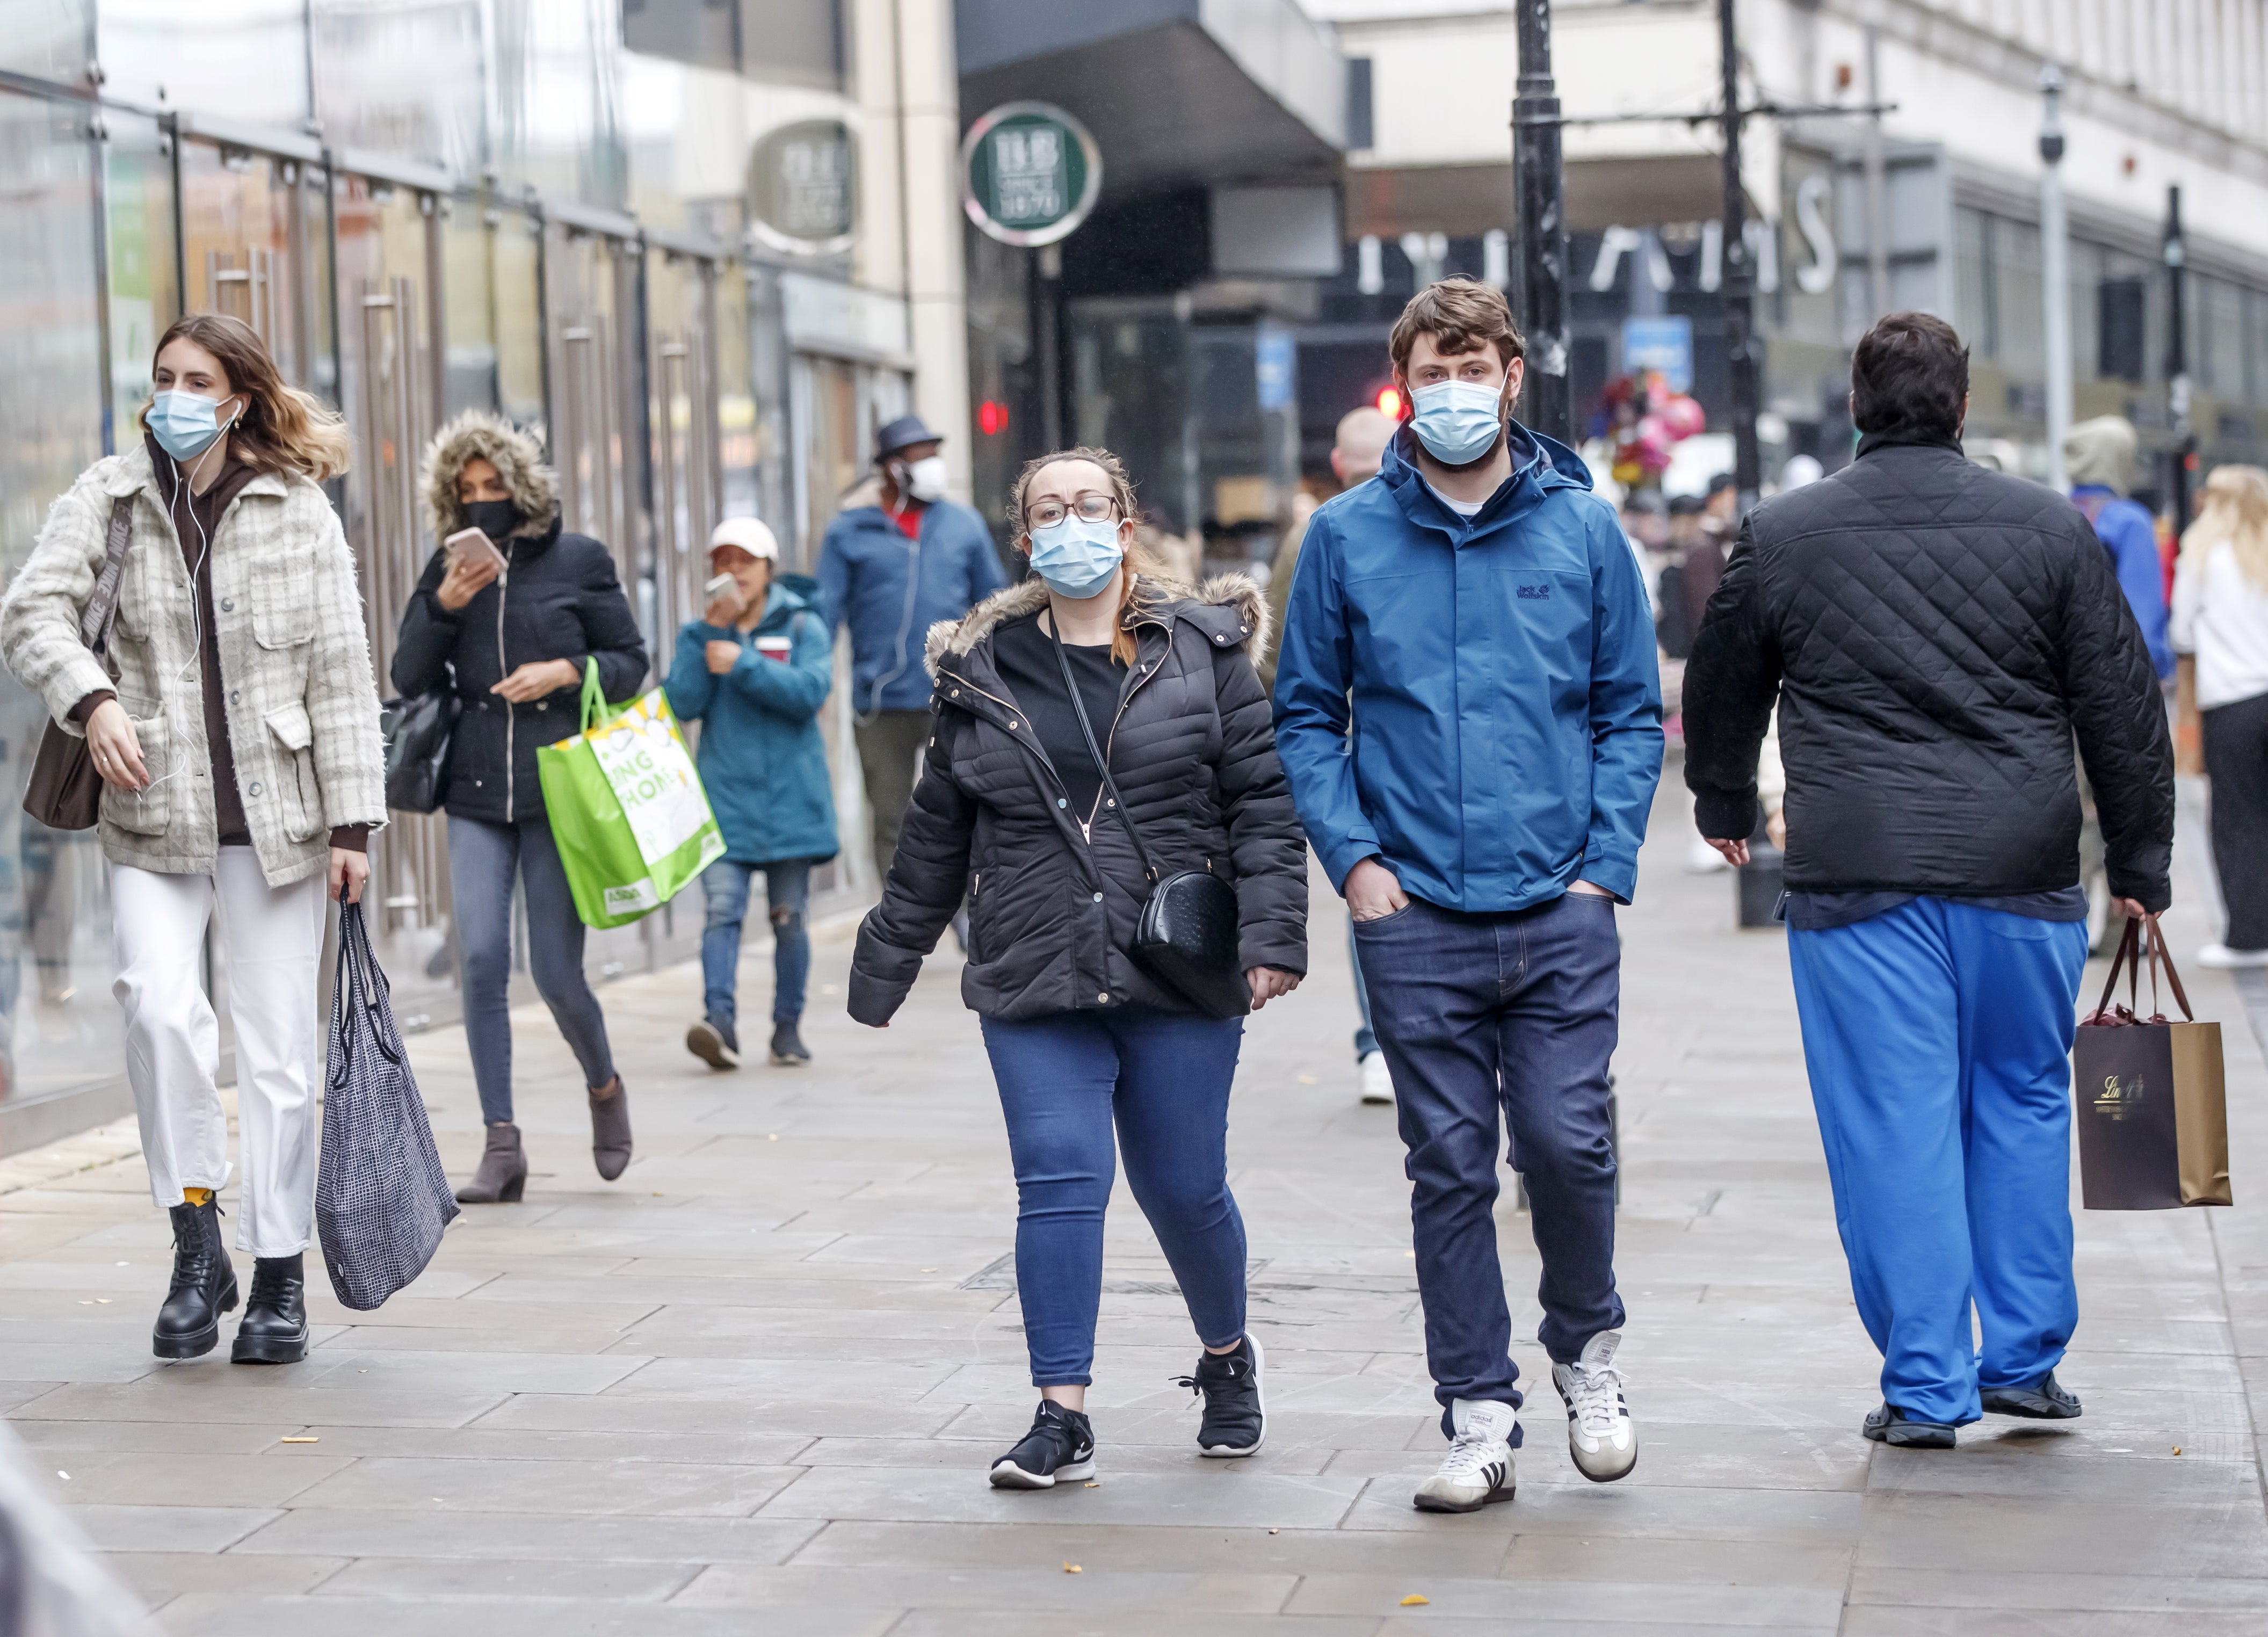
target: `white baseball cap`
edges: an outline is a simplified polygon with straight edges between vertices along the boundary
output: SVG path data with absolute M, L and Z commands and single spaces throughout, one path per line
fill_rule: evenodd
M 709 549 L 712 556 L 718 549 L 727 546 L 738 548 L 755 558 L 777 561 L 779 554 L 777 540 L 770 527 L 758 518 L 743 516 L 725 519 L 712 531 Z

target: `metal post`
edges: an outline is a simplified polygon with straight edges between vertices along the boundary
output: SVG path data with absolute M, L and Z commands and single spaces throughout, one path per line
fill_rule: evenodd
M 1050 244 L 1031 251 L 1030 279 L 1043 449 L 1050 453 L 1066 446 L 1062 350 L 1061 245 Z
M 2059 167 L 2066 149 L 2058 104 L 2065 83 L 2058 67 L 2051 62 L 2042 68 L 2039 82 L 2043 103 L 2039 151 L 2043 164 L 2041 185 L 2041 224 L 2045 340 L 2045 411 L 2049 483 L 2060 493 L 2069 489 L 2063 449 L 2073 416 L 2073 365 L 2070 321 L 2067 228 Z
M 1868 326 L 1889 312 L 1889 235 L 1885 157 L 1879 70 L 1879 28 L 1869 23 L 1864 29 L 1866 94 L 1870 111 L 1864 151 L 1864 165 L 1870 307 Z
M 1521 324 L 1528 343 L 1525 424 L 1545 435 L 1572 446 L 1573 434 L 1565 311 L 1566 232 L 1565 227 L 1560 112 L 1550 63 L 1550 0 L 1519 0 L 1517 12 L 1519 76 L 1513 120 L 1521 259 L 1520 269 Z
M 2181 217 L 2181 190 L 2178 184 L 2169 185 L 2162 254 L 2168 272 L 2169 331 L 2166 359 L 2169 401 L 2176 437 L 2167 496 L 2176 535 L 2186 530 L 2191 520 L 2190 474 L 2196 445 L 2190 421 L 2191 385 L 2186 365 L 2185 282 L 2185 247 Z
M 1745 205 L 1741 162 L 1742 112 L 1734 20 L 1735 0 L 1719 0 L 1723 106 L 1722 115 L 1724 203 L 1722 272 L 1720 295 L 1728 359 L 1735 454 L 1734 473 L 1737 509 L 1742 516 L 1755 505 L 1761 484 L 1761 461 L 1756 428 L 1760 396 L 1758 363 L 1753 335 L 1753 265 L 1745 235 Z

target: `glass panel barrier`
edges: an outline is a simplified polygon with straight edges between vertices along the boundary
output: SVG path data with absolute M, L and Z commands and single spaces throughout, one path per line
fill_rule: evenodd
M 51 502 L 104 452 L 104 390 L 98 249 L 100 230 L 98 149 L 85 106 L 0 93 L 0 172 L 10 179 L 0 196 L 0 373 L 10 384 L 0 398 L 0 564 L 10 578 L 30 554 Z M 50 831 L 21 812 L 21 794 L 48 717 L 41 699 L 0 675 L 0 1097 L 11 1106 L 122 1075 L 118 1014 L 108 993 L 112 969 L 107 876 L 92 832 Z

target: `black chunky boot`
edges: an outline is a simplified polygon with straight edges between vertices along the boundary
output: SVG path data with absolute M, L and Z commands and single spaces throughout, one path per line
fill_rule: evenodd
M 303 1252 L 287 1257 L 256 1258 L 249 1295 L 232 1348 L 232 1361 L 238 1363 L 282 1364 L 302 1360 L 308 1352 L 309 1325 L 306 1309 Z
M 217 1346 L 221 1315 L 238 1306 L 238 1288 L 232 1265 L 222 1238 L 217 1202 L 210 1198 L 202 1206 L 185 1202 L 170 1207 L 176 1256 L 169 1293 L 158 1316 L 152 1337 L 154 1355 L 166 1360 L 199 1357 Z

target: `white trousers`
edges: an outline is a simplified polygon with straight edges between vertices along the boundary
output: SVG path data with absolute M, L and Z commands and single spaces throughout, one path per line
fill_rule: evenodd
M 110 877 L 117 973 L 113 991 L 124 1010 L 128 1067 L 154 1201 L 163 1209 L 181 1203 L 185 1188 L 221 1189 L 230 1178 L 226 1121 L 217 1091 L 218 1026 L 202 981 L 202 955 L 206 926 L 217 905 L 236 1051 L 244 1186 L 236 1207 L 236 1248 L 256 1257 L 286 1257 L 306 1250 L 310 1241 L 318 1143 L 317 995 L 326 911 L 325 880 L 320 873 L 282 889 L 269 888 L 253 848 L 220 848 L 213 875 L 162 874 L 114 863 Z

